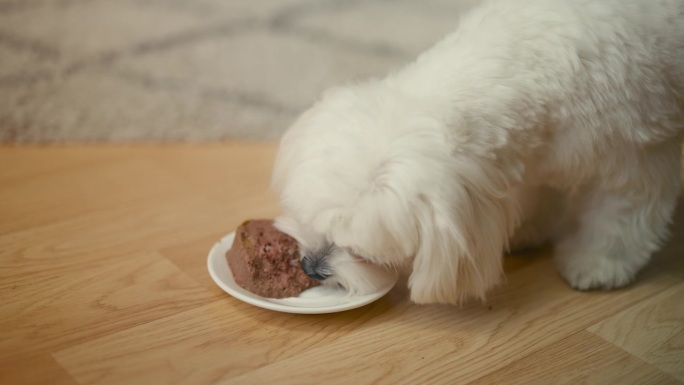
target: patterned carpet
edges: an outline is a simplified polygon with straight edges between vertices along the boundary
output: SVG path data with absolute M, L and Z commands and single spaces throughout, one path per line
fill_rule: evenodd
M 8 143 L 179 141 L 208 141 L 228 139 L 273 140 L 327 87 L 358 79 L 381 75 L 409 61 L 457 25 L 459 13 L 473 5 L 475 0 L 144 0 L 0 0 L 0 142 Z

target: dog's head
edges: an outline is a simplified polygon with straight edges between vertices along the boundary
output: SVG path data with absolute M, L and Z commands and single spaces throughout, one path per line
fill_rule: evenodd
M 441 118 L 415 100 L 411 100 L 381 85 L 366 85 L 333 90 L 311 109 L 302 115 L 283 136 L 274 168 L 273 185 L 280 196 L 284 214 L 276 220 L 276 226 L 299 241 L 301 249 L 301 263 L 307 274 L 324 282 L 343 285 L 352 294 L 372 293 L 392 280 L 398 267 L 411 265 L 412 269 L 409 283 L 412 301 L 419 303 L 459 303 L 471 296 L 482 297 L 487 289 L 499 281 L 501 274 L 501 252 L 510 222 L 495 196 L 502 193 L 488 175 L 483 175 L 475 161 L 453 154 L 454 140 L 440 122 Z

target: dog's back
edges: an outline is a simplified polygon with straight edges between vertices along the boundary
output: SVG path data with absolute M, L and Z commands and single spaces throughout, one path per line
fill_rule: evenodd
M 513 133 L 502 144 L 502 151 L 512 147 L 511 141 L 518 141 L 517 148 L 543 147 L 547 148 L 539 178 L 558 176 L 559 182 L 593 177 L 578 175 L 586 170 L 594 170 L 597 162 L 613 168 L 604 153 L 616 147 L 626 152 L 680 138 L 684 129 L 684 0 L 491 0 L 465 16 L 459 29 L 421 56 L 417 62 L 389 78 L 388 82 L 435 104 L 444 103 L 443 109 L 465 118 L 467 122 L 454 125 L 455 135 L 461 135 L 460 130 L 473 130 L 465 134 L 476 142 L 482 134 L 480 146 L 491 146 L 491 132 L 498 129 Z M 570 178 L 558 169 L 578 173 Z

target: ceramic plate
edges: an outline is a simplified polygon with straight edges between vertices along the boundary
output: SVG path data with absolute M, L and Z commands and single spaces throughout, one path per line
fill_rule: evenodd
M 213 280 L 219 287 L 232 296 L 240 300 L 258 307 L 281 312 L 308 314 L 317 314 L 338 312 L 357 308 L 373 302 L 385 295 L 394 285 L 396 281 L 376 293 L 362 296 L 349 296 L 343 288 L 334 288 L 322 286 L 313 287 L 304 291 L 297 297 L 279 299 L 265 298 L 252 293 L 242 288 L 235 283 L 232 273 L 225 257 L 226 252 L 231 248 L 236 232 L 232 232 L 215 244 L 210 251 L 208 258 L 208 270 Z

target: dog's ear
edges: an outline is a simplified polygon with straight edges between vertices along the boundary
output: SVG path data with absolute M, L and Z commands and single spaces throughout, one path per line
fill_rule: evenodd
M 476 298 L 484 300 L 486 292 L 503 280 L 502 260 L 508 237 L 513 228 L 513 211 L 510 204 L 500 196 L 489 194 L 485 191 L 476 191 L 462 185 L 456 187 L 455 195 L 454 204 L 440 206 L 441 202 L 424 199 L 424 208 L 417 211 L 421 242 L 413 263 L 413 269 L 409 281 L 412 301 L 419 304 L 435 303 L 460 304 L 469 299 Z

